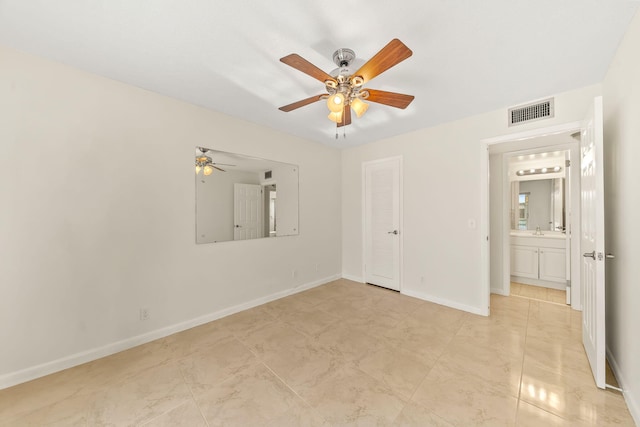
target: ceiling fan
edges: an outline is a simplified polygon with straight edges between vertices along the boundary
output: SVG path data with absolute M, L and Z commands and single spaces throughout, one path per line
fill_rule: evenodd
M 327 93 L 317 95 L 280 107 L 281 111 L 288 112 L 326 98 L 330 113 L 328 118 L 337 124 L 337 128 L 351 124 L 351 109 L 360 117 L 365 113 L 369 106 L 364 100 L 403 109 L 407 107 L 413 100 L 415 96 L 364 88 L 364 84 L 380 74 L 411 56 L 413 52 L 398 39 L 393 39 L 375 55 L 355 72 L 349 67 L 355 57 L 354 51 L 346 48 L 338 49 L 333 55 L 333 60 L 339 68 L 333 70 L 330 75 L 296 54 L 291 54 L 280 59 L 284 63 L 324 83 Z
M 197 154 L 195 158 L 195 170 L 196 174 L 199 174 L 201 170 L 206 177 L 212 174 L 214 169 L 224 172 L 226 172 L 225 170 L 215 165 L 228 166 L 236 166 L 236 165 L 217 163 L 213 162 L 211 157 L 207 156 L 206 153 L 211 150 L 203 147 L 197 147 L 201 154 Z

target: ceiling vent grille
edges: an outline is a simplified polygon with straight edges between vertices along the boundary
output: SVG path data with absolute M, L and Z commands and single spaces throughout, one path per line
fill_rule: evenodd
M 549 99 L 515 107 L 509 108 L 508 112 L 509 120 L 509 126 L 512 126 L 530 122 L 554 117 L 554 98 L 549 98 Z

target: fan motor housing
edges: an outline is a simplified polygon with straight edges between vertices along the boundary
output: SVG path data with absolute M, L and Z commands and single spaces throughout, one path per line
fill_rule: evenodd
M 346 48 L 342 48 L 335 51 L 333 55 L 333 60 L 335 64 L 339 67 L 343 67 L 348 66 L 355 57 L 355 53 L 353 50 Z

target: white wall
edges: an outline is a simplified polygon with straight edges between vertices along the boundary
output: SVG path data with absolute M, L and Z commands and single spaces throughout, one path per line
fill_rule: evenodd
M 0 387 L 130 346 L 176 328 L 291 291 L 295 287 L 316 284 L 339 276 L 341 260 L 340 151 L 133 87 L 0 47 L 0 324 Z M 300 232 L 298 236 L 196 246 L 194 236 L 195 200 L 193 160 L 195 145 L 296 164 L 300 167 Z M 141 306 L 149 309 L 151 318 L 145 322 L 138 320 Z M 291 269 L 297 269 L 297 278 L 292 278 Z
M 481 211 L 481 140 L 493 137 L 582 120 L 589 104 L 601 90 L 600 84 L 556 95 L 554 118 L 511 128 L 507 126 L 507 106 L 503 109 L 353 148 L 343 151 L 342 179 L 343 243 L 343 275 L 362 280 L 362 206 L 361 162 L 394 156 L 403 156 L 404 178 L 404 231 L 404 264 L 402 274 L 402 291 L 410 294 L 469 311 L 481 313 L 486 311 L 486 289 L 479 285 L 483 271 L 480 251 L 486 241 L 478 226 L 473 229 L 467 225 L 471 219 L 479 226 Z M 423 275 L 426 279 L 423 285 L 420 280 Z M 501 259 L 497 265 L 501 270 Z
M 606 251 L 615 254 L 616 258 L 606 263 L 606 281 L 607 343 L 610 361 L 625 392 L 625 398 L 636 423 L 640 426 L 640 341 L 637 336 L 640 323 L 640 311 L 638 307 L 640 300 L 640 264 L 637 259 L 640 249 L 640 194 L 638 190 L 640 171 L 638 164 L 640 157 L 640 53 L 640 14 L 636 14 L 610 66 L 603 84 L 604 99 L 605 193 Z

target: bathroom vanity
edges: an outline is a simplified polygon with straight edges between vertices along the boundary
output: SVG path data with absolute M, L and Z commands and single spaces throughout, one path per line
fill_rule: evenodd
M 546 231 L 538 234 L 529 230 L 522 231 L 512 231 L 510 235 L 511 251 L 511 280 L 515 282 L 564 290 L 570 277 L 567 267 L 567 260 L 566 233 Z

